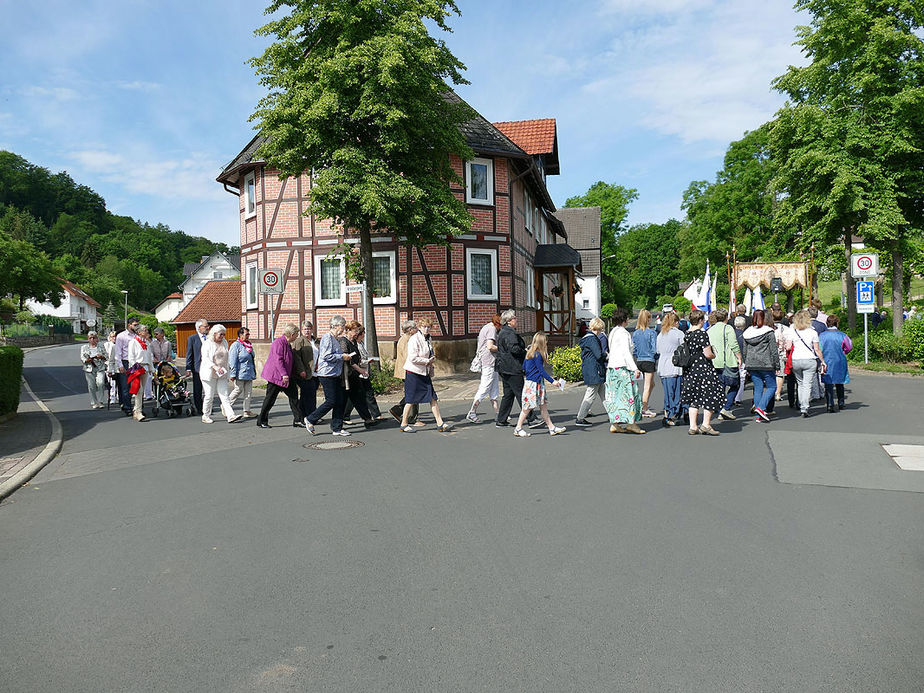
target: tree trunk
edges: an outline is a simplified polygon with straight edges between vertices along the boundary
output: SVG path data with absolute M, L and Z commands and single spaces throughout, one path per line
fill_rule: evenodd
M 854 279 L 850 270 L 851 265 L 852 245 L 852 228 L 844 229 L 845 256 L 848 269 L 846 273 L 846 292 L 849 329 L 852 333 L 856 331 L 857 327 L 856 290 L 856 280 Z
M 371 233 L 369 229 L 361 229 L 360 234 L 360 264 L 366 287 L 363 301 L 363 317 L 366 336 L 366 347 L 370 356 L 378 357 L 379 353 L 373 303 L 372 283 L 373 277 L 373 263 Z
M 900 242 L 896 240 L 892 244 L 892 313 L 893 333 L 898 336 L 902 330 L 903 320 L 903 281 L 904 277 L 903 266 L 903 257 L 901 249 Z

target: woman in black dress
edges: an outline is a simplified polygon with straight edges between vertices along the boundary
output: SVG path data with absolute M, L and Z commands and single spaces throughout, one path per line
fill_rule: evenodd
M 345 412 L 350 412 L 354 407 L 363 419 L 366 428 L 372 428 L 380 423 L 378 419 L 373 419 L 366 402 L 365 392 L 360 381 L 360 376 L 365 375 L 366 371 L 359 366 L 361 358 L 356 342 L 346 335 L 355 335 L 359 323 L 354 320 L 345 324 L 346 333 L 337 338 L 344 354 L 352 354 L 351 360 L 344 363 L 343 376 L 344 382 L 347 392 L 346 407 Z M 345 416 L 344 423 L 348 422 Z
M 711 425 L 712 416 L 724 406 L 724 388 L 712 364 L 715 355 L 711 348 L 708 335 L 703 329 L 704 315 L 703 311 L 695 310 L 689 314 L 690 327 L 683 342 L 693 358 L 689 367 L 684 369 L 682 382 L 681 401 L 689 407 L 690 435 L 701 434 L 715 436 L 720 435 Z M 699 409 L 703 409 L 703 423 L 697 428 L 697 418 Z

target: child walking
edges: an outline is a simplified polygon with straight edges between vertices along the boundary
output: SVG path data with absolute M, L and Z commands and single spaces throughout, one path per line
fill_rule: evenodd
M 557 435 L 566 431 L 565 427 L 557 427 L 552 423 L 547 408 L 545 380 L 552 384 L 558 384 L 559 388 L 564 388 L 564 378 L 557 381 L 547 372 L 546 367 L 548 361 L 546 333 L 540 331 L 535 334 L 527 351 L 524 364 L 525 378 L 521 407 L 521 412 L 516 425 L 514 435 L 518 437 L 527 437 L 531 434 L 522 427 L 531 411 L 538 407 L 542 417 L 548 427 L 550 435 Z

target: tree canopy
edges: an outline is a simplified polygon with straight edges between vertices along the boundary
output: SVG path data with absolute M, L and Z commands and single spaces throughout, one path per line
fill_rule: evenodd
M 798 229 L 803 246 L 811 241 L 827 246 L 841 239 L 848 254 L 851 234 L 861 234 L 868 245 L 886 250 L 893 257 L 893 303 L 902 301 L 903 255 L 911 251 L 924 226 L 924 96 L 924 8 L 919 2 L 883 0 L 798 0 L 796 8 L 811 13 L 811 25 L 797 28 L 798 44 L 811 62 L 803 67 L 790 67 L 773 85 L 790 99 L 771 128 L 770 145 L 778 166 L 773 185 L 782 193 L 779 211 L 780 223 Z M 900 311 L 895 311 L 894 327 L 901 328 Z
M 260 154 L 285 177 L 313 171 L 308 213 L 333 220 L 336 225 L 360 235 L 359 277 L 372 277 L 371 233 L 392 231 L 407 243 L 418 246 L 441 242 L 470 230 L 472 219 L 463 202 L 449 188 L 462 182 L 451 166 L 452 154 L 467 160 L 472 155 L 459 126 L 473 116 L 471 110 L 450 92 L 449 84 L 464 84 L 463 67 L 442 41 L 431 36 L 426 25 L 448 32 L 447 17 L 460 12 L 452 0 L 274 0 L 267 9 L 267 15 L 282 10 L 285 14 L 257 30 L 258 35 L 272 37 L 273 43 L 251 62 L 269 92 L 260 102 L 252 118 L 266 139 Z M 375 320 L 366 320 L 371 349 L 376 349 Z M 372 292 L 367 293 L 366 316 L 372 316 Z
M 152 226 L 127 217 L 114 215 L 107 211 L 104 199 L 88 187 L 77 183 L 65 172 L 54 174 L 9 151 L 0 151 L 0 230 L 11 240 L 23 243 L 28 247 L 16 245 L 16 253 L 30 253 L 34 268 L 37 257 L 51 258 L 51 272 L 73 282 L 101 304 L 122 302 L 121 290 L 127 288 L 132 304 L 148 311 L 183 281 L 182 264 L 199 260 L 217 249 L 227 253 L 237 250 L 201 237 L 193 237 L 160 224 Z

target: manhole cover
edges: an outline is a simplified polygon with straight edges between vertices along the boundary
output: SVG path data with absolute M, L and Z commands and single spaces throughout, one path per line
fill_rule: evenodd
M 291 461 L 294 463 L 308 463 L 310 460 L 307 458 L 295 458 Z
M 364 446 L 364 442 L 352 440 L 350 441 L 328 441 L 313 443 L 307 443 L 303 445 L 303 448 L 326 451 L 340 450 Z

